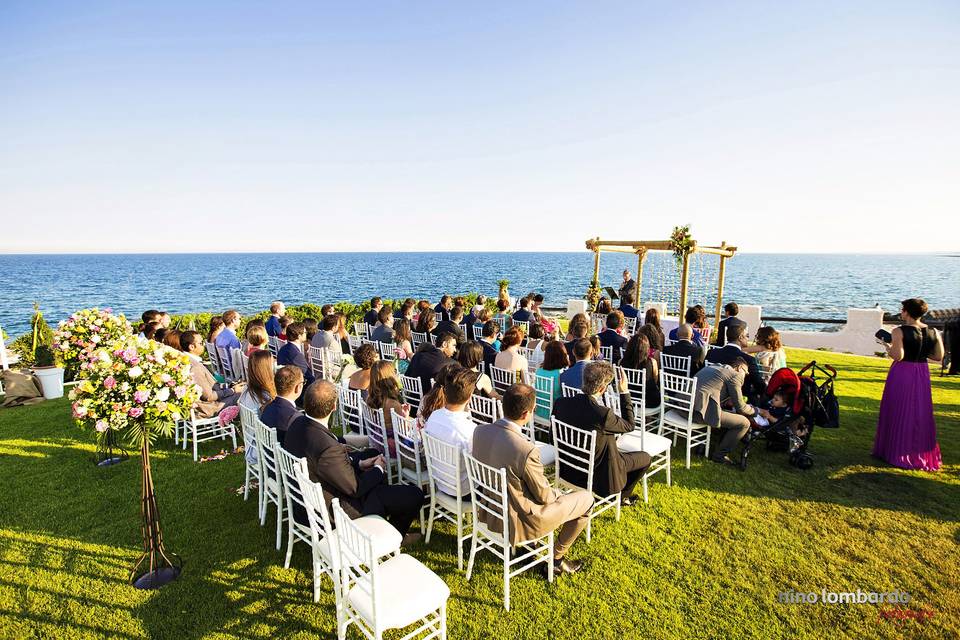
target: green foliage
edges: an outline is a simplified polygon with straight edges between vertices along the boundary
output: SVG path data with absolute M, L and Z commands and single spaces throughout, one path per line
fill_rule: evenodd
M 788 466 L 785 455 L 756 446 L 747 472 L 724 468 L 694 454 L 690 470 L 684 467 L 682 443 L 673 449 L 672 487 L 660 472 L 650 480 L 650 503 L 625 509 L 618 523 L 609 512 L 594 521 L 592 543 L 580 537 L 569 555 L 587 562 L 585 571 L 549 584 L 533 570 L 511 579 L 512 611 L 502 609 L 502 566 L 487 552 L 479 552 L 471 581 L 456 569 L 455 528 L 445 521 L 434 528 L 431 542 L 405 550 L 438 574 L 452 590 L 447 610 L 449 637 L 467 639 L 744 638 L 930 640 L 960 637 L 960 574 L 956 569 L 960 492 L 960 378 L 931 378 L 945 469 L 938 473 L 902 471 L 869 456 L 888 360 L 787 349 L 791 365 L 813 359 L 837 367 L 843 428 L 814 432 L 815 467 L 803 472 Z M 186 560 L 180 580 L 158 591 L 139 591 L 128 584 L 127 572 L 139 553 L 139 464 L 134 460 L 107 469 L 89 463 L 96 447 L 72 426 L 67 399 L 0 411 L 0 638 L 334 638 L 334 602 L 328 578 L 322 582 L 319 604 L 313 603 L 311 559 L 307 545 L 296 543 L 290 569 L 283 569 L 283 553 L 275 550 L 275 509 L 269 508 L 266 528 L 258 525 L 256 494 L 246 502 L 234 490 L 243 483 L 243 455 L 201 465 L 167 439 L 150 448 L 166 547 Z M 882 620 L 877 605 L 787 605 L 776 602 L 779 591 L 906 590 L 914 597 L 908 608 L 934 611 L 928 622 Z M 231 445 L 216 440 L 199 445 L 204 456 Z
M 56 355 L 52 347 L 54 340 L 53 331 L 44 318 L 38 303 L 34 302 L 34 312 L 31 319 L 31 331 L 16 338 L 10 346 L 10 350 L 17 354 L 20 360 L 18 364 L 23 367 L 44 366 L 52 366 L 56 363 Z

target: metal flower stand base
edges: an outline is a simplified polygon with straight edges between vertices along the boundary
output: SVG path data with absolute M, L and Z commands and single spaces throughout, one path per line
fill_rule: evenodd
M 143 540 L 143 552 L 132 569 L 130 579 L 135 587 L 143 589 L 156 589 L 178 578 L 181 572 L 182 560 L 177 554 L 165 552 L 163 542 L 159 514 L 156 501 L 149 456 L 149 439 L 145 437 L 141 449 L 142 477 L 142 493 L 141 506 L 143 522 L 141 528 Z
M 112 466 L 128 459 L 130 454 L 122 447 L 118 443 L 113 429 L 108 429 L 98 441 L 95 464 L 100 467 Z

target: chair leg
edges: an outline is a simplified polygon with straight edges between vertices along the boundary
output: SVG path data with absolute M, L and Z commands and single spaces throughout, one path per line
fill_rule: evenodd
M 591 543 L 592 533 L 592 521 L 593 519 L 592 514 L 588 516 L 588 522 L 586 530 L 586 539 L 587 543 Z
M 471 577 L 477 549 L 477 530 L 476 525 L 474 525 L 472 538 L 471 539 L 471 551 L 467 566 L 466 579 L 468 582 Z
M 686 468 L 689 470 L 691 462 L 691 452 L 692 448 L 691 444 L 692 438 L 692 434 L 688 434 L 686 441 Z
M 193 458 L 194 462 L 197 462 L 198 458 L 198 446 L 196 433 L 194 434 L 193 443 Z
M 295 538 L 293 529 L 294 525 L 294 521 L 292 517 L 287 517 L 288 529 L 287 527 L 288 540 L 287 549 L 284 566 L 285 569 L 289 569 L 292 556 L 292 552 L 295 542 Z M 289 504 L 286 511 L 290 512 Z
M 433 526 L 436 515 L 436 502 L 434 497 L 431 493 L 431 501 L 429 507 L 429 512 L 427 520 L 425 539 L 425 543 L 429 545 Z
M 505 610 L 510 611 L 510 588 L 509 581 L 510 577 L 509 572 L 509 565 L 510 563 L 509 558 L 510 556 L 509 547 L 504 546 L 503 566 L 504 588 L 504 604 Z
M 462 540 L 463 518 L 463 514 L 457 513 L 457 544 L 458 566 L 458 571 L 463 571 L 463 553 Z
M 249 466 L 246 466 L 245 471 L 244 496 L 244 501 L 248 500 L 251 472 Z
M 276 549 L 279 551 L 282 547 L 282 535 L 283 509 L 283 501 L 278 496 L 277 507 L 277 516 L 276 539 Z
M 446 602 L 440 606 L 439 616 L 440 615 L 439 624 L 440 622 L 440 639 L 445 640 L 447 635 L 446 616 Z
M 667 448 L 666 455 L 666 463 L 667 465 L 666 469 L 667 485 L 672 487 L 671 476 L 671 465 L 672 467 L 671 458 L 671 450 Z

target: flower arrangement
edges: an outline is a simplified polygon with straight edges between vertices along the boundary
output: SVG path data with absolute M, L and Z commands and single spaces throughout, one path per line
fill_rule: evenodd
M 682 267 L 684 257 L 694 248 L 695 244 L 690 231 L 690 224 L 682 226 L 677 226 L 673 228 L 670 239 L 672 246 L 674 258 L 678 268 Z
M 61 321 L 54 335 L 55 351 L 59 356 L 67 370 L 75 376 L 84 377 L 95 366 L 89 359 L 97 349 L 130 337 L 132 333 L 132 327 L 123 315 L 114 315 L 111 309 L 90 308 L 75 312 L 68 319 Z
M 144 439 L 151 440 L 158 435 L 170 435 L 176 421 L 190 414 L 191 407 L 199 398 L 200 390 L 191 375 L 189 356 L 153 341 L 128 335 L 122 339 L 89 351 L 83 357 L 85 379 L 70 391 L 73 418 L 82 426 L 92 427 L 101 439 L 111 432 L 124 432 L 132 444 L 139 445 Z

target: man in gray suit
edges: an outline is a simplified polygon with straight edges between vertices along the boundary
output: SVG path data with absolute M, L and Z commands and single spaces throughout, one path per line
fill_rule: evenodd
M 202 363 L 201 359 L 205 346 L 201 335 L 195 331 L 185 331 L 181 336 L 181 349 L 189 355 L 191 363 L 191 372 L 196 383 L 201 388 L 201 397 L 193 407 L 198 418 L 209 418 L 217 415 L 226 406 L 236 405 L 240 397 L 237 389 L 218 384 L 211 372 Z
M 587 516 L 593 504 L 593 496 L 585 489 L 562 495 L 551 487 L 544 473 L 538 447 L 524 436 L 521 426 L 530 420 L 534 412 L 536 395 L 532 386 L 514 383 L 505 393 L 503 400 L 504 419 L 476 427 L 473 437 L 472 455 L 479 461 L 496 468 L 505 468 L 507 480 L 509 540 L 512 544 L 541 537 L 563 525 L 554 545 L 554 572 L 558 575 L 578 572 L 583 562 L 565 559 L 565 555 L 588 522 Z M 502 524 L 500 520 L 479 509 L 481 521 L 493 530 L 502 531 Z
M 736 464 L 728 456 L 752 425 L 748 417 L 754 415 L 754 409 L 745 402 L 742 392 L 743 381 L 749 369 L 746 361 L 738 357 L 727 365 L 708 365 L 695 374 L 696 389 L 693 401 L 693 417 L 696 422 L 721 430 L 721 438 L 710 458 L 714 462 L 732 465 Z M 733 411 L 724 410 L 725 405 L 731 407 Z

